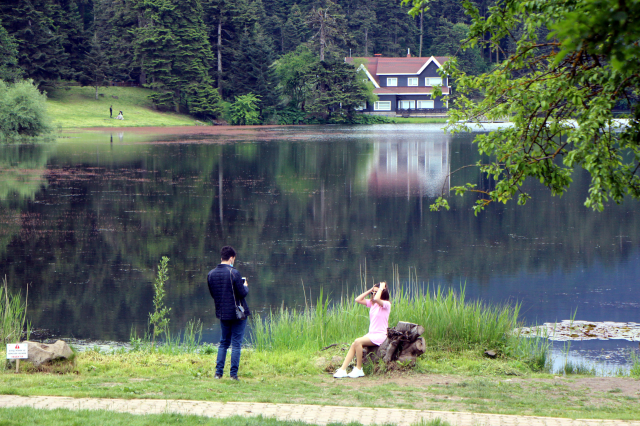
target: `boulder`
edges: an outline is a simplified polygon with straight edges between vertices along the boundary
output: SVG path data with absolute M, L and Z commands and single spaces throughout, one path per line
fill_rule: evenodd
M 62 340 L 58 340 L 53 344 L 46 344 L 37 342 L 25 341 L 28 345 L 28 361 L 32 362 L 34 366 L 39 366 L 44 363 L 46 363 L 55 359 L 62 358 L 68 359 L 74 354 L 68 344 Z

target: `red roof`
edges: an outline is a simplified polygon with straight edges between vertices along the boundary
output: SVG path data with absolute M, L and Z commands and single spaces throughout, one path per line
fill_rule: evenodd
M 413 87 L 401 86 L 399 87 L 387 87 L 375 88 L 372 92 L 379 95 L 408 94 L 431 94 L 434 88 L 430 86 L 426 87 Z M 449 87 L 441 87 L 442 94 L 445 95 L 449 94 Z
M 435 57 L 399 57 L 395 58 L 389 57 L 363 57 L 355 58 L 349 57 L 345 58 L 347 63 L 352 63 L 356 59 L 366 61 L 365 65 L 370 74 L 377 80 L 377 75 L 396 74 L 418 74 L 430 60 L 434 59 L 441 67 L 450 57 Z

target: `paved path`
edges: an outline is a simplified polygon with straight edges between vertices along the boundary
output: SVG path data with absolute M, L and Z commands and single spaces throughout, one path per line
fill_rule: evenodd
M 119 399 L 36 396 L 28 397 L 9 395 L 0 395 L 0 408 L 15 407 L 31 407 L 39 409 L 106 410 L 135 414 L 151 414 L 174 413 L 222 418 L 236 415 L 245 416 L 254 416 L 261 415 L 282 420 L 297 420 L 314 424 L 323 425 L 333 422 L 347 423 L 354 420 L 365 425 L 378 424 L 394 424 L 400 426 L 409 426 L 423 420 L 441 419 L 448 422 L 453 426 L 509 426 L 513 425 L 530 426 L 606 426 L 613 425 L 640 426 L 640 421 L 590 420 L 574 420 L 558 418 L 439 411 L 398 409 L 285 404 L 230 402 L 226 403 L 205 401 L 146 399 Z

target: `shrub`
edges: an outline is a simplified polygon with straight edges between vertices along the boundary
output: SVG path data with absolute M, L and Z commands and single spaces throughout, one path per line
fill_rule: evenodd
M 259 96 L 250 93 L 245 95 L 235 97 L 235 101 L 231 107 L 231 112 L 230 123 L 236 125 L 251 125 L 260 124 L 261 122 L 258 110 L 258 104 L 260 101 Z
M 0 139 L 22 136 L 33 137 L 48 133 L 52 130 L 49 121 L 46 111 L 46 93 L 40 93 L 34 85 L 32 80 L 22 80 L 12 84 L 8 84 L 0 79 Z

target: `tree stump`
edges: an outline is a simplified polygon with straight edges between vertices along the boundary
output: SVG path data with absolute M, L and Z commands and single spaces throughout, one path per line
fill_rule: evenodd
M 363 353 L 363 359 L 370 360 L 375 363 L 382 359 L 388 367 L 392 367 L 400 363 L 414 363 L 417 357 L 425 352 L 426 344 L 425 339 L 421 335 L 426 330 L 422 326 L 415 324 L 401 321 L 394 327 L 387 330 L 387 339 L 379 346 L 365 347 Z

